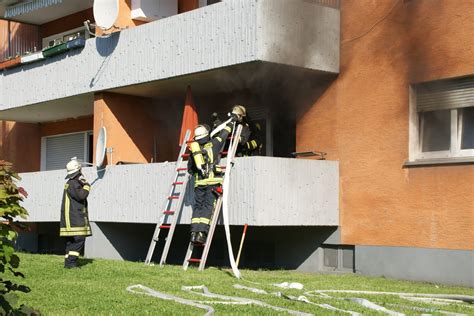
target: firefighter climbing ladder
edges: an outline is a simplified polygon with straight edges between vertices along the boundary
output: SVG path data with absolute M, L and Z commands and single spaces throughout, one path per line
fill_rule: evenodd
M 160 219 L 156 226 L 149 248 L 145 261 L 145 264 L 150 264 L 156 244 L 159 239 L 160 230 L 168 230 L 166 240 L 160 261 L 160 266 L 165 264 L 175 229 L 182 207 L 185 195 L 186 186 L 189 179 L 189 175 L 187 172 L 187 167 L 182 167 L 183 158 L 187 157 L 186 151 L 188 142 L 190 137 L 190 130 L 187 130 L 183 140 L 176 164 L 176 172 L 170 187 L 169 193 L 166 198 Z M 168 223 L 168 221 L 172 215 L 171 223 Z M 179 185 L 180 190 L 176 189 Z
M 199 263 L 199 267 L 198 270 L 200 271 L 204 270 L 211 245 L 213 238 L 214 233 L 219 217 L 223 200 L 223 195 L 221 194 L 218 198 L 214 209 L 206 242 L 205 244 L 194 244 L 190 241 L 188 248 L 185 258 L 183 262 L 183 269 L 186 271 L 190 263 Z M 227 154 L 227 162 L 229 162 L 225 171 L 224 179 L 229 179 L 231 169 L 230 167 L 235 156 L 237 148 L 239 142 L 237 141 L 240 137 L 242 126 L 238 125 L 237 129 L 231 138 L 231 142 Z M 202 254 L 200 258 L 192 258 L 194 247 L 203 247 Z

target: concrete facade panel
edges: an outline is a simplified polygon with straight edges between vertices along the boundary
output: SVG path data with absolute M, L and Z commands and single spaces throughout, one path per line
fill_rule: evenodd
M 335 73 L 339 73 L 340 13 L 338 9 L 322 6 L 313 1 L 265 0 L 259 2 L 259 7 L 257 19 L 258 30 L 257 37 L 259 59 L 271 62 L 279 63 Z
M 459 250 L 434 249 L 403 247 L 358 246 L 357 246 L 355 248 L 355 258 L 356 272 L 367 275 L 428 282 L 474 287 L 474 251 L 468 250 L 463 251 Z
M 84 48 L 53 57 L 40 62 L 4 71 L 0 81 L 8 81 L 8 87 L 2 86 L 3 97 L 0 101 L 0 110 L 2 110 L 98 91 L 175 77 L 259 60 L 267 56 L 266 51 L 273 51 L 275 41 L 289 40 L 294 32 L 278 34 L 281 29 L 268 40 L 268 45 L 260 45 L 258 41 L 267 41 L 266 37 L 259 35 L 257 16 L 266 16 L 266 6 L 258 0 L 230 0 L 184 13 L 136 27 L 122 30 L 106 38 L 96 38 L 87 40 Z M 295 59 L 288 59 L 285 51 L 276 51 L 271 54 L 271 62 L 282 63 L 288 62 L 293 63 Z M 326 71 L 332 67 L 314 62 L 324 63 L 329 60 L 318 58 L 314 59 L 310 58 L 309 66 L 315 69 Z M 317 54 L 326 56 L 326 49 L 331 53 L 336 41 L 330 46 L 321 46 L 318 38 L 309 36 L 318 44 Z M 338 33 L 339 24 L 321 23 L 317 27 L 329 27 L 331 30 L 320 30 L 324 34 Z M 292 11 L 296 20 L 300 18 L 301 11 Z M 306 66 L 300 63 L 296 62 L 296 66 Z M 293 1 L 297 4 L 304 0 Z M 333 10 L 328 7 L 321 10 Z
M 232 225 L 242 225 L 246 223 L 255 226 L 338 226 L 338 213 L 337 162 L 258 157 L 236 159 L 231 181 L 230 206 L 230 221 Z M 115 166 L 108 166 L 105 170 L 97 172 L 95 168 L 84 168 L 84 174 L 93 186 L 89 199 L 90 220 L 99 222 L 146 223 L 157 223 L 174 174 L 175 163 L 160 163 L 158 164 L 139 164 Z M 58 221 L 65 174 L 64 170 L 36 173 L 26 173 L 21 175 L 23 179 L 21 183 L 30 194 L 29 198 L 23 204 L 30 214 L 28 221 L 35 222 Z M 183 210 L 179 224 L 190 224 L 193 197 L 192 186 L 187 191 Z

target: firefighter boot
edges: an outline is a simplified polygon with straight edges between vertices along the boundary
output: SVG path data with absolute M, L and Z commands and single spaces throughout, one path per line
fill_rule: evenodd
M 196 241 L 194 242 L 201 244 L 205 244 L 207 238 L 207 234 L 204 232 L 198 232 L 197 234 Z
M 196 241 L 197 236 L 197 232 L 191 232 L 191 237 L 190 239 L 191 243 L 195 243 Z

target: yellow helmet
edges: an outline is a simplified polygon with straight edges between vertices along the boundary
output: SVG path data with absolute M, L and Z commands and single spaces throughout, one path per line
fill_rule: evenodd
M 234 114 L 241 117 L 245 117 L 246 115 L 246 108 L 242 105 L 235 105 L 232 109 L 232 114 Z
M 195 140 L 199 140 L 203 138 L 204 138 L 209 135 L 209 130 L 203 125 L 198 125 L 195 127 L 194 134 L 194 138 Z

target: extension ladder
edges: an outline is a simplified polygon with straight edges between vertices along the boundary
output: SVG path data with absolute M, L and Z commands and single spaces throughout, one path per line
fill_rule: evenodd
M 190 136 L 190 130 L 187 130 L 183 140 L 176 164 L 176 172 L 170 187 L 169 193 L 165 200 L 161 215 L 159 221 L 156 226 L 149 248 L 145 261 L 145 264 L 150 264 L 156 245 L 159 240 L 159 235 L 161 230 L 168 230 L 166 240 L 160 261 L 160 267 L 165 264 L 179 216 L 181 212 L 187 185 L 189 179 L 189 175 L 187 171 L 187 166 L 183 167 L 182 164 L 185 158 L 189 156 L 186 152 Z M 171 217 L 171 223 L 168 222 Z
M 211 245 L 215 229 L 220 216 L 223 198 L 223 194 L 220 194 L 216 202 L 211 219 L 209 230 L 206 242 L 205 244 L 195 244 L 189 241 L 188 249 L 186 253 L 185 258 L 183 262 L 183 269 L 186 271 L 190 263 L 199 263 L 199 267 L 198 270 L 200 271 L 204 270 Z M 237 130 L 232 134 L 231 140 L 227 153 L 227 158 L 232 163 L 235 156 L 241 133 L 242 129 L 242 125 L 238 125 Z M 203 246 L 201 257 L 197 258 L 192 258 L 193 252 L 195 247 L 198 248 L 202 248 Z M 225 171 L 224 178 L 229 177 L 231 169 L 224 166 L 219 166 L 223 169 L 227 169 Z

